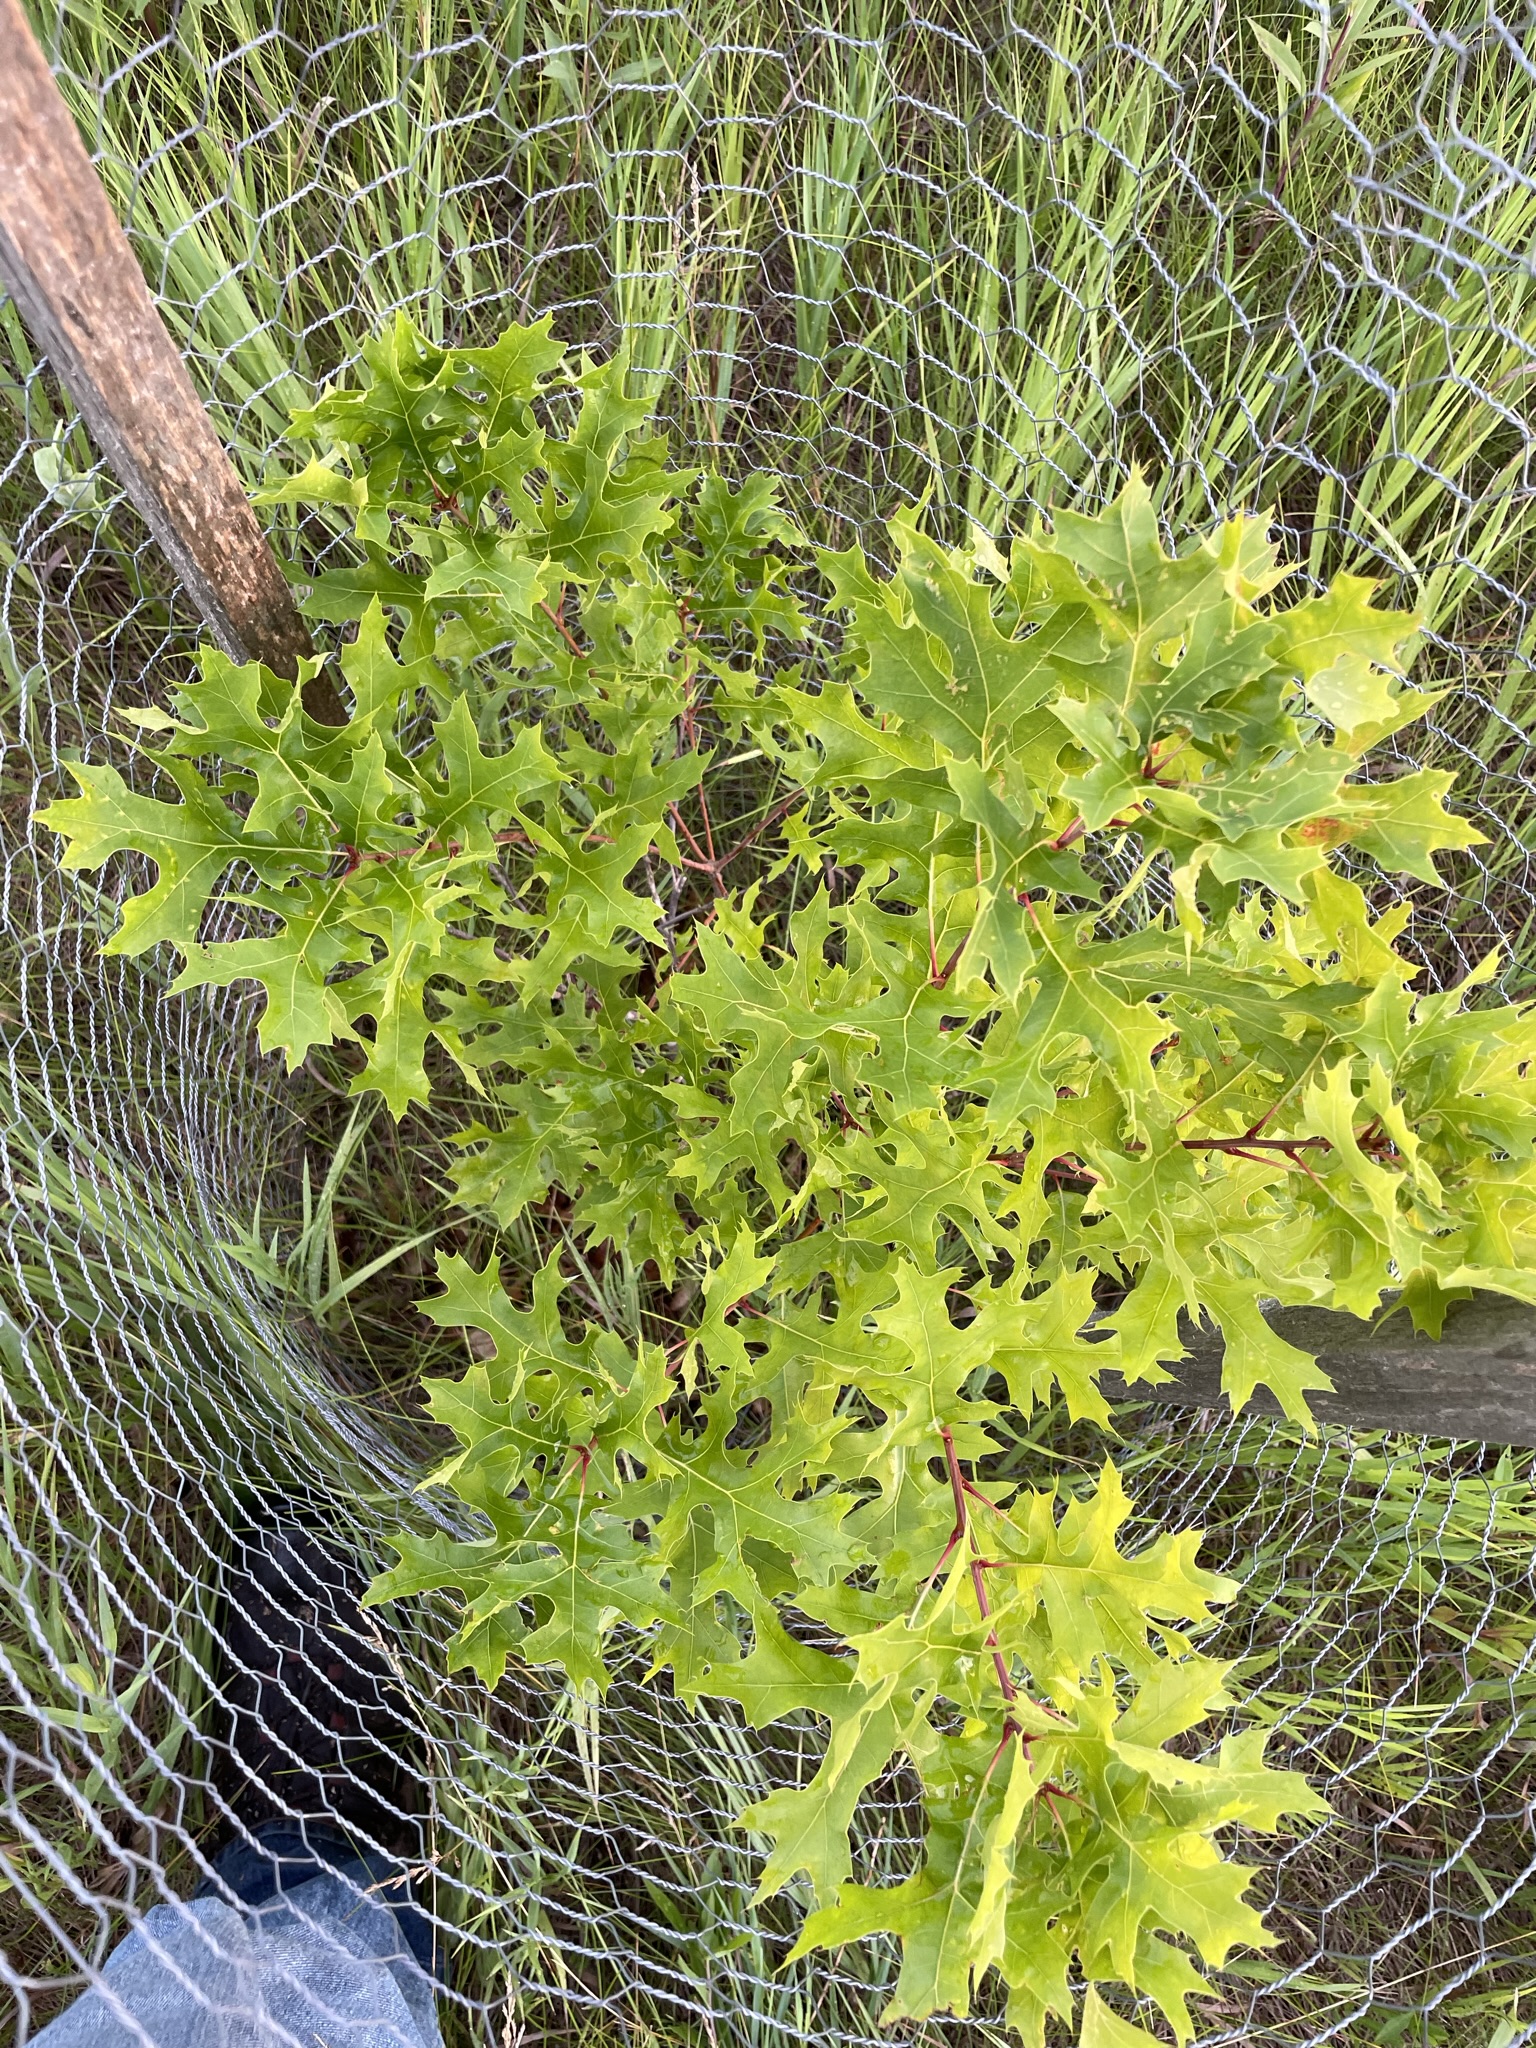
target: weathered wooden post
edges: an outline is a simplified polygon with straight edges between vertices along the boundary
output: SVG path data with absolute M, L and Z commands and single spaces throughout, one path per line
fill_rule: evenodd
M 1518 1445 L 1536 1445 L 1536 1309 L 1507 1297 L 1482 1292 L 1450 1306 L 1439 1341 L 1417 1336 L 1405 1310 L 1368 1324 L 1345 1313 L 1310 1307 L 1274 1308 L 1267 1318 L 1281 1338 L 1314 1354 L 1334 1383 L 1334 1391 L 1311 1393 L 1308 1404 L 1319 1421 L 1359 1428 Z M 1166 1368 L 1175 1375 L 1171 1384 L 1126 1384 L 1116 1376 L 1105 1376 L 1105 1392 L 1115 1399 L 1126 1395 L 1186 1407 L 1227 1410 L 1220 1391 L 1223 1342 L 1212 1330 L 1185 1327 L 1186 1356 Z M 1278 1402 L 1262 1388 L 1251 1405 L 1264 1413 L 1279 1413 Z
M 91 433 L 195 602 L 216 642 L 236 661 L 258 660 L 292 677 L 299 659 L 313 652 L 310 637 L 243 489 L 188 375 L 18 0 L 0 0 L 0 271 L 33 335 L 67 388 Z M 338 723 L 346 716 L 333 684 L 322 675 L 306 689 L 306 706 L 318 719 Z

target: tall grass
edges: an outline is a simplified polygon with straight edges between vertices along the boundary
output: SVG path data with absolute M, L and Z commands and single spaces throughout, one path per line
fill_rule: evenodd
M 157 41 L 135 13 L 73 0 L 51 33 L 76 108 L 201 379 L 254 460 L 266 454 L 289 408 L 344 361 L 388 309 L 404 304 L 433 332 L 483 330 L 510 310 L 558 308 L 566 326 L 626 345 L 690 440 L 726 439 L 787 469 L 836 521 L 926 486 L 964 515 L 995 524 L 1016 503 L 1102 486 L 1135 454 L 1165 474 L 1169 517 L 1196 522 L 1235 500 L 1277 496 L 1323 567 L 1346 552 L 1403 572 L 1441 623 L 1518 559 L 1530 512 L 1521 477 L 1536 345 L 1529 252 L 1536 221 L 1533 66 L 1480 0 L 1452 0 L 1435 25 L 1387 0 L 1229 11 L 1200 0 L 1159 0 L 1127 17 L 1100 0 L 1065 0 L 1020 27 L 971 9 L 950 28 L 917 22 L 897 0 L 702 0 L 690 9 L 609 13 L 586 3 L 493 7 L 480 0 L 305 0 L 271 14 L 242 0 L 188 0 Z M 1319 48 L 1334 55 L 1326 97 L 1287 81 L 1268 50 L 1286 41 L 1305 77 Z
M 269 470 L 287 410 L 343 367 L 387 312 L 403 305 L 432 333 L 483 337 L 510 314 L 550 310 L 571 337 L 623 347 L 686 443 L 783 472 L 800 512 L 828 539 L 924 492 L 946 523 L 990 525 L 1111 488 L 1132 459 L 1156 471 L 1169 524 L 1185 531 L 1238 504 L 1273 503 L 1310 573 L 1381 573 L 1426 616 L 1425 672 L 1457 686 L 1417 754 L 1451 763 L 1489 844 L 1428 917 L 1462 934 L 1452 972 L 1497 936 L 1525 950 L 1536 823 L 1523 735 L 1536 714 L 1528 585 L 1536 504 L 1528 453 L 1536 359 L 1536 72 L 1528 24 L 1504 25 L 1484 0 L 1447 0 L 1434 19 L 1395 0 L 1276 0 L 1256 11 L 1187 0 L 1063 0 L 1023 14 L 997 5 L 917 18 L 901 0 L 696 0 L 685 9 L 606 11 L 589 0 L 294 0 L 273 12 L 248 0 L 188 0 L 164 20 L 108 0 L 71 0 L 42 20 L 71 98 L 199 380 L 253 480 Z M 13 321 L 0 340 L 17 373 L 2 384 L 44 440 L 58 424 Z

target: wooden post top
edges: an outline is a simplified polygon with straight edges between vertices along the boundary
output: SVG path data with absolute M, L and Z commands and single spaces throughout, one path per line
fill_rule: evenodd
M 313 646 L 291 593 L 161 316 L 18 0 L 0 0 L 0 269 L 31 332 L 73 397 L 91 434 L 168 557 L 221 648 L 237 661 L 259 660 L 288 677 Z M 345 715 L 333 684 L 319 677 L 321 703 L 307 703 L 313 714 L 338 723 Z

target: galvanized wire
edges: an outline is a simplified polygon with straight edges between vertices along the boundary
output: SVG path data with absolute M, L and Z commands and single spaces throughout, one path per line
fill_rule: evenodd
M 571 339 L 628 344 L 683 445 L 776 467 L 803 518 L 833 540 L 928 486 L 941 519 L 992 524 L 1111 486 L 1134 456 L 1160 470 L 1175 532 L 1269 498 L 1311 571 L 1372 565 L 1429 606 L 1425 667 L 1449 692 L 1404 750 L 1457 769 L 1457 799 L 1487 835 L 1444 892 L 1417 891 L 1412 936 L 1433 977 L 1447 981 L 1499 940 L 1512 986 L 1531 964 L 1530 556 L 1533 196 L 1531 16 L 1277 9 L 1272 30 L 1326 88 L 1291 90 L 1218 9 L 1118 18 L 1088 7 L 926 19 L 902 6 L 517 10 L 461 5 L 249 17 L 231 5 L 120 19 L 70 6 L 41 21 L 57 66 L 225 438 L 252 482 L 277 467 L 280 423 L 397 306 L 441 332 L 484 338 L 504 319 L 550 310 Z M 80 750 L 137 772 L 113 717 L 186 672 L 197 624 L 8 308 L 0 312 L 3 722 L 0 1025 L 7 1040 L 2 1377 L 0 1971 L 23 2038 L 91 1979 L 125 1925 L 197 1881 L 221 1832 L 219 1588 L 239 1569 L 254 1495 L 308 1506 L 373 1568 L 398 1522 L 443 1511 L 415 1492 L 431 1449 L 337 1343 L 235 1256 L 257 1215 L 291 1217 L 305 1131 L 289 1084 L 257 1054 L 240 995 L 165 996 L 167 962 L 103 962 L 96 946 L 125 887 L 68 886 L 30 814 L 59 787 L 57 757 Z M 1286 1755 L 1328 1791 L 1336 1818 L 1252 1853 L 1279 1947 L 1226 1973 L 1200 2020 L 1204 2043 L 1530 2039 L 1532 1831 L 1536 1474 L 1529 1456 L 1145 1412 L 1126 1440 L 1142 1513 L 1210 1531 L 1207 1558 L 1247 1583 L 1217 1643 Z M 395 1678 L 380 1707 L 420 1749 L 431 1858 L 424 1899 L 455 1945 L 450 2038 L 873 2043 L 895 1957 L 881 1944 L 783 1965 L 801 1899 L 753 1908 L 754 1846 L 728 1824 L 746 1798 L 814 1766 L 815 1725 L 754 1737 L 724 1708 L 689 1716 L 631 1668 L 600 1707 L 539 1676 L 510 1680 L 494 1702 L 445 1672 L 446 1609 L 378 1622 Z M 912 1850 L 911 1790 L 895 1779 L 865 1811 L 866 1866 L 893 1875 Z M 1349 98 L 1345 48 L 1396 64 Z M 926 2037 L 1002 2039 L 987 2017 L 928 2023 Z M 287 531 L 286 550 L 344 549 L 343 539 Z

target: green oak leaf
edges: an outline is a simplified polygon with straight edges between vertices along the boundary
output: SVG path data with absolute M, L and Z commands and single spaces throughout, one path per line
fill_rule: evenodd
M 1157 2037 L 1116 2014 L 1102 1999 L 1091 1983 L 1086 1989 L 1080 2031 L 1078 2037 L 1079 2048 L 1145 2048 Z M 1203 1988 L 1201 1980 L 1195 1978 L 1197 1988 Z
M 861 692 L 880 711 L 891 712 L 958 755 L 987 760 L 1007 749 L 1023 719 L 1100 654 L 1099 637 L 1085 609 L 1062 608 L 1053 619 L 1022 640 L 1007 639 L 994 621 L 989 588 L 958 567 L 908 519 L 898 517 L 891 528 L 901 555 L 897 578 L 884 589 L 845 578 L 837 594 L 851 603 L 850 648 L 864 659 Z M 836 558 L 824 558 L 835 573 Z
M 1382 783 L 1352 783 L 1341 791 L 1335 808 L 1349 837 L 1390 871 L 1405 872 L 1433 884 L 1442 880 L 1432 858 L 1436 851 L 1463 848 L 1485 843 L 1486 835 L 1445 809 L 1445 799 L 1455 781 L 1449 770 L 1422 770 Z
M 786 582 L 787 563 L 771 550 L 778 543 L 803 554 L 807 543 L 780 507 L 774 480 L 764 475 L 749 476 L 735 488 L 719 476 L 704 475 L 692 508 L 690 546 L 678 548 L 674 558 L 690 587 L 689 612 L 705 628 L 728 632 L 744 626 L 759 647 L 773 631 L 792 641 L 803 638 L 807 622 L 800 603 Z
M 194 941 L 185 947 L 185 963 L 170 988 L 173 995 L 201 986 L 227 987 L 253 981 L 262 987 L 266 999 L 257 1022 L 262 1052 L 284 1052 L 290 1072 L 312 1047 L 354 1037 L 340 987 L 334 980 L 337 969 L 366 958 L 371 951 L 364 937 L 334 919 L 338 885 L 324 883 L 283 891 L 282 929 L 266 935 L 210 944 Z
M 494 598 L 510 621 L 528 617 L 548 590 L 544 564 L 530 558 L 514 540 L 491 531 L 450 535 L 445 550 L 422 586 L 422 595 L 429 600 L 462 595 Z
M 647 402 L 626 397 L 627 363 L 620 357 L 607 364 L 588 367 L 575 379 L 583 397 L 576 427 L 567 441 L 550 441 L 543 454 L 548 480 L 533 507 L 522 516 L 526 531 L 560 574 L 581 583 L 597 582 L 606 564 L 640 556 L 649 540 L 667 531 L 674 522 L 666 506 L 692 482 L 694 473 L 664 468 L 665 442 L 637 437 L 649 414 Z
M 118 929 L 102 948 L 111 953 L 138 954 L 166 940 L 186 948 L 196 939 L 206 905 L 218 881 L 244 853 L 243 836 L 226 802 L 188 765 L 167 760 L 166 771 L 182 794 L 178 805 L 131 791 L 118 771 L 107 764 L 67 764 L 81 796 L 57 801 L 38 814 L 38 821 L 67 840 L 61 864 L 69 871 L 94 871 L 118 854 L 133 849 L 155 861 L 159 877 L 152 888 L 127 900 Z

